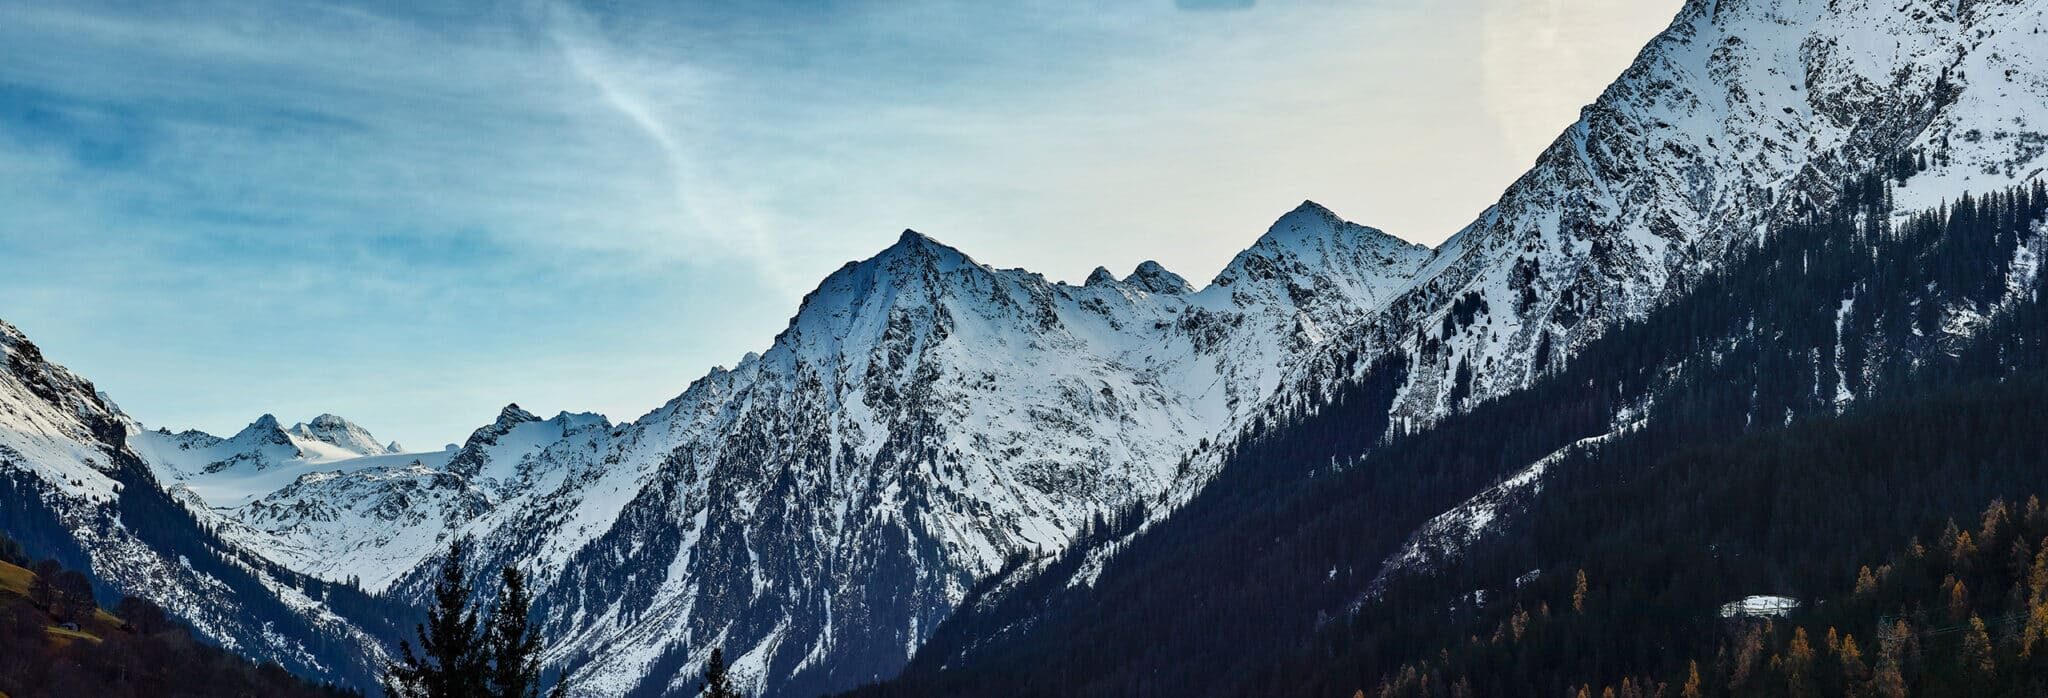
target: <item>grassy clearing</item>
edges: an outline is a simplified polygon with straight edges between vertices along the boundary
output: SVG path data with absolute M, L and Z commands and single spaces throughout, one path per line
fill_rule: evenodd
M 0 591 L 11 592 L 18 595 L 27 596 L 30 585 L 35 577 L 34 573 L 22 567 L 0 561 Z

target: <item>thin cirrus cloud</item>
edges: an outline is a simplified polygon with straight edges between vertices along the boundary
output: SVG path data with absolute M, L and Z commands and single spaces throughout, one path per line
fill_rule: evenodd
M 1480 211 L 1675 12 L 1678 0 L 1466 0 L 1356 3 L 1312 0 L 1100 2 L 555 3 L 46 3 L 0 0 L 0 236 L 0 311 L 151 425 L 230 431 L 265 411 L 289 421 L 335 411 L 418 448 L 458 439 L 511 400 L 538 409 L 590 409 L 627 419 L 659 404 L 708 368 L 766 344 L 816 279 L 915 227 L 991 263 L 1077 279 L 1099 264 L 1123 269 L 1152 258 L 1196 280 L 1212 273 L 1303 197 L 1419 242 L 1440 241 Z

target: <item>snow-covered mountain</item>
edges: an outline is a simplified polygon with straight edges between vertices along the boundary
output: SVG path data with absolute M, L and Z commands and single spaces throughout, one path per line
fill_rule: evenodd
M 365 429 L 345 419 L 332 414 L 322 414 L 310 422 L 297 424 L 285 431 L 297 440 L 304 442 L 317 442 L 354 455 L 378 455 L 402 452 L 402 448 L 395 442 L 382 445 Z
M 1980 193 L 2040 178 L 2048 161 L 2048 42 L 2048 3 L 2029 0 L 1691 0 L 1673 22 L 1492 207 L 1437 249 L 1417 280 L 1374 319 L 1351 327 L 1289 381 L 1299 388 L 1326 384 L 1396 350 L 1415 361 L 1397 409 L 1410 426 L 1428 423 L 1466 403 L 1517 389 L 1617 322 L 1639 316 L 1765 232 L 1768 226 L 1832 201 L 1848 178 L 1907 166 L 1919 171 L 1895 193 L 1901 211 L 1926 210 L 1971 191 Z
M 258 560 L 214 537 L 161 489 L 147 465 L 124 443 L 130 421 L 88 382 L 50 361 L 17 328 L 0 321 L 0 459 L 0 523 L 10 535 L 75 568 L 90 569 L 102 593 L 130 594 L 154 599 L 201 634 L 238 653 L 274 661 L 306 674 L 347 681 L 369 681 L 382 655 L 382 645 L 363 629 L 382 624 L 344 619 L 332 604 L 353 604 L 358 611 L 376 606 L 359 595 L 329 593 L 328 586 Z M 243 441 L 258 453 L 276 455 L 277 444 L 259 437 Z M 216 447 L 220 439 L 184 437 L 200 448 Z
M 1151 262 L 1122 277 L 1100 269 L 1079 286 L 989 266 L 917 233 L 826 278 L 767 349 L 701 378 L 663 407 L 626 424 L 566 412 L 546 420 L 512 405 L 453 450 L 405 455 L 331 415 L 286 429 L 267 416 L 232 437 L 141 430 L 68 374 L 11 350 L 0 455 L 82 511 L 114 501 L 116 454 L 127 454 L 233 550 L 318 578 L 419 599 L 439 551 L 453 535 L 474 538 L 480 565 L 518 564 L 536 580 L 553 665 L 585 696 L 682 683 L 716 646 L 757 693 L 812 693 L 884 676 L 903 664 L 974 583 L 1013 555 L 1062 549 L 1096 516 L 1139 500 L 1171 500 L 1199 489 L 1216 461 L 1207 450 L 1274 405 L 1312 403 L 1325 387 L 1396 351 L 1413 361 L 1395 409 L 1411 427 L 1519 387 L 1619 321 L 1640 316 L 1776 222 L 1832 199 L 1842 179 L 1912 160 L 1916 175 L 1896 193 L 1904 209 L 2041 176 L 2048 139 L 2039 106 L 2048 102 L 2048 3 L 2041 0 L 1695 0 L 1492 207 L 1434 252 L 1348 222 L 1309 202 L 1286 215 L 1203 289 Z M 177 559 L 147 545 L 80 533 L 94 560 Z M 286 654 L 290 641 L 221 621 L 219 636 Z M 173 609 L 223 619 L 235 612 L 198 598 Z M 204 583 L 159 570 L 134 575 L 200 590 Z
M 1933 209 L 1970 191 L 1980 194 L 2042 179 L 2048 156 L 2048 3 L 2040 0 L 1901 0 L 1692 0 L 1634 62 L 1491 208 L 1434 252 L 1414 283 L 1374 316 L 1321 343 L 1271 400 L 1271 412 L 1310 408 L 1347 380 L 1399 374 L 1392 429 L 1419 429 L 1484 399 L 1512 393 L 1606 332 L 1692 290 L 1690 285 L 1775 229 L 1835 202 L 1845 184 L 1875 173 L 1888 179 L 1899 216 Z M 1381 565 L 1396 571 L 1455 556 L 1543 488 L 1546 457 L 1493 483 L 1409 533 L 1408 545 Z M 1023 566 L 1019 578 L 1060 570 L 1052 585 L 1003 580 L 968 631 L 1029 635 L 1030 609 L 1048 608 L 1053 598 L 1004 596 L 1093 585 L 1129 538 L 1100 543 L 1071 565 Z M 2024 293 L 2038 258 L 2037 241 L 2020 245 L 2003 286 Z M 1202 490 L 1220 459 L 1195 458 L 1193 472 L 1172 491 L 1177 502 Z M 1943 308 L 1959 337 L 1985 325 L 1986 307 Z M 969 635 L 924 662 L 968 662 L 982 635 Z M 1642 418 L 1639 402 L 1602 416 L 1623 434 Z M 1009 670 L 1022 654 L 1001 654 L 1016 647 L 996 640 L 984 658 Z M 1854 302 L 1853 294 L 1826 303 L 1838 333 Z M 1604 442 L 1598 437 L 1558 452 L 1558 459 Z M 1861 383 L 1857 365 L 1843 363 L 1844 384 Z M 1396 357 L 1406 371 L 1381 371 L 1378 361 Z M 1827 371 L 1828 354 L 1815 352 L 1815 367 Z M 1832 397 L 1837 406 L 1856 397 L 1846 391 Z M 1645 353 L 1676 352 L 1672 347 L 1643 347 Z M 1878 353 L 1912 356 L 1896 346 Z M 1035 637 L 1057 647 L 1062 636 Z M 1132 589 L 1127 575 L 1113 593 Z
M 260 492 L 266 481 L 274 481 L 293 466 L 399 453 L 393 447 L 380 445 L 368 431 L 340 417 L 325 413 L 311 422 L 284 428 L 274 416 L 265 414 L 230 437 L 222 438 L 194 430 L 172 433 L 162 428 L 152 432 L 129 420 L 130 446 L 145 457 L 163 479 L 194 485 L 204 483 L 215 486 L 252 478 L 259 480 L 250 487 Z M 221 504 L 226 498 L 217 494 L 209 499 Z
M 667 406 L 617 427 L 595 415 L 561 415 L 546 421 L 511 405 L 454 451 L 336 457 L 337 447 L 370 454 L 376 440 L 337 417 L 283 430 L 268 416 L 231 438 L 141 430 L 130 440 L 191 507 L 211 517 L 223 537 L 303 573 L 416 595 L 449 536 L 472 536 L 485 564 L 520 564 L 536 575 L 556 661 L 573 662 L 571 681 L 593 695 L 634 687 L 656 666 L 692 665 L 720 646 L 755 689 L 809 692 L 879 678 L 901 665 L 974 582 L 1013 555 L 1060 549 L 1097 516 L 1162 492 L 1178 478 L 1190 451 L 1265 400 L 1294 360 L 1344 326 L 1361 321 L 1406 285 L 1429 252 L 1306 203 L 1283 217 L 1202 291 L 1153 262 L 1121 278 L 1099 269 L 1078 287 L 1019 270 L 996 270 L 913 231 L 871 259 L 848 264 L 823 282 L 769 349 L 703 378 Z
M 1398 355 L 1408 362 L 1394 408 L 1396 429 L 1419 429 L 1475 402 L 1517 390 L 1617 324 L 1641 317 L 1780 223 L 1792 221 L 1835 200 L 1845 182 L 1873 172 L 1893 176 L 1900 215 L 1935 208 L 1968 192 L 1981 193 L 2042 179 L 2048 155 L 2048 2 L 2025 0 L 1867 2 L 1862 0 L 1694 0 L 1494 204 L 1434 252 L 1415 280 L 1375 314 L 1318 344 L 1269 400 L 1268 412 L 1310 406 L 1344 380 L 1362 377 L 1380 359 Z M 1414 533 L 1417 550 L 1456 548 L 1461 528 L 1535 480 L 1508 482 Z M 1169 501 L 1183 501 L 1204 487 L 1221 459 L 1197 456 Z M 1072 581 L 1085 584 L 1115 553 L 1118 541 L 1091 552 Z M 1611 416 L 1618 431 L 1640 417 L 1627 412 Z

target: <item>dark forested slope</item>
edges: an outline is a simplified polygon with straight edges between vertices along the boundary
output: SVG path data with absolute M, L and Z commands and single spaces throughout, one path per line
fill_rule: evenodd
M 2035 379 L 2006 378 L 2044 365 L 2040 270 L 2032 261 L 2048 194 L 2039 186 L 1964 199 L 1940 212 L 1894 219 L 1888 173 L 1842 184 L 1841 204 L 1772 233 L 1647 317 L 1613 329 L 1528 389 L 1472 408 L 1426 431 L 1386 438 L 1385 407 L 1404 360 L 1392 358 L 1328 396 L 1327 408 L 1278 413 L 1236 445 L 1216 481 L 1179 512 L 1124 542 L 1091 584 L 1068 585 L 1058 569 L 1079 555 L 1051 563 L 1055 573 L 993 586 L 954 616 L 898 681 L 867 689 L 867 695 L 984 694 L 1024 695 L 1341 694 L 1368 687 L 1466 628 L 1459 619 L 1492 606 L 1474 602 L 1515 583 L 1553 583 L 1564 560 L 1586 556 L 1606 532 L 1646 570 L 1669 570 L 1723 558 L 1706 548 L 1660 549 L 1649 536 L 1729 519 L 1731 506 L 1767 522 L 1727 533 L 1764 564 L 1730 581 L 1769 580 L 1771 588 L 1838 579 L 1846 560 L 1894 545 L 1922 522 L 1972 510 L 1994 497 L 2045 489 L 2011 466 L 2035 410 L 1996 420 L 1997 410 L 2017 408 Z M 1799 462 L 1758 455 L 1711 457 L 1647 486 L 1649 464 L 1791 429 L 1826 429 L 1840 418 L 1875 420 L 1900 411 L 1937 411 L 1975 427 L 1909 431 L 1890 421 L 1864 443 L 1898 458 L 1866 471 L 1847 467 L 1854 456 L 1820 454 Z M 1468 551 L 1381 574 L 1422 524 L 1554 453 L 1559 461 L 1536 497 L 1509 497 L 1491 534 Z M 1833 494 L 1834 508 L 1801 515 L 1772 505 L 1794 485 Z M 1833 530 L 1843 520 L 1855 523 L 1821 556 L 1819 541 L 1784 539 L 1778 524 L 1796 521 L 1801 530 Z M 1580 500 L 1639 502 L 1618 520 L 1590 518 L 1612 510 Z M 1698 604 L 1646 607 L 1694 617 Z M 1599 449 L 1568 449 L 1575 442 L 1605 435 Z M 1973 433 L 1989 452 L 1957 441 Z M 1651 643 L 1637 651 L 1665 656 Z

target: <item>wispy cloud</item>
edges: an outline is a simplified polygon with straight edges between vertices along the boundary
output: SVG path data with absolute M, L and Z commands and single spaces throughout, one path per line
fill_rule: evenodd
M 225 4 L 137 14 L 90 6 L 0 5 L 0 192 L 3 316 L 21 323 L 110 387 L 144 418 L 225 430 L 262 411 L 315 413 L 355 406 L 411 442 L 455 437 L 511 400 L 628 413 L 652 406 L 712 363 L 729 360 L 776 330 L 789 302 L 753 272 L 733 268 L 714 238 L 696 235 L 663 162 L 538 33 L 527 16 L 497 18 L 498 26 L 440 27 L 357 8 Z M 536 354 L 639 367 L 654 383 L 536 388 L 548 375 L 509 375 L 456 387 L 439 378 L 471 365 L 509 366 Z M 389 397 L 433 385 L 438 399 L 411 403 Z M 684 300 L 722 296 L 714 306 L 678 305 Z
M 703 171 L 713 156 L 695 140 L 716 137 L 710 109 L 704 107 L 710 98 L 708 71 L 678 60 L 652 65 L 635 64 L 630 55 L 608 45 L 591 18 L 566 5 L 552 5 L 548 14 L 548 35 L 577 76 L 587 81 L 621 117 L 640 131 L 659 153 L 671 181 L 673 200 L 686 217 L 674 230 L 711 251 L 753 264 L 773 285 L 799 294 L 816 279 L 802 279 L 791 273 L 784 253 L 770 237 L 754 207 L 741 193 L 719 183 Z

